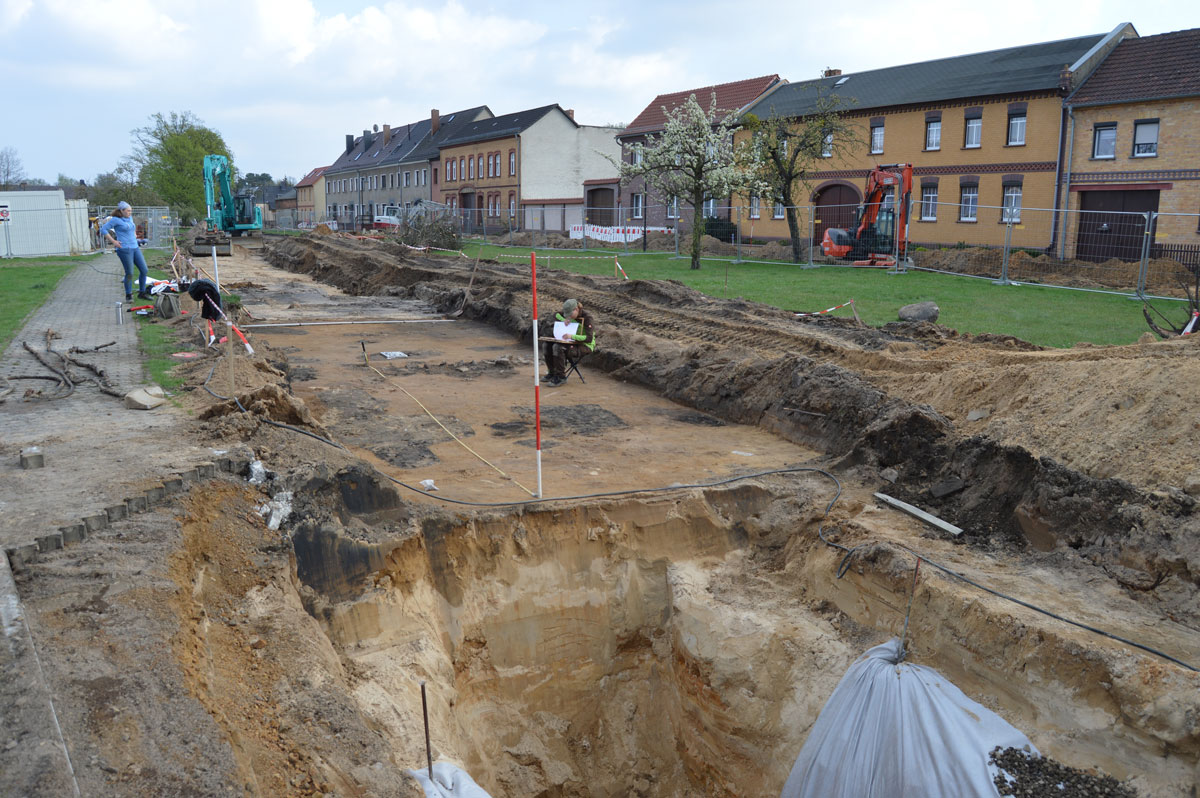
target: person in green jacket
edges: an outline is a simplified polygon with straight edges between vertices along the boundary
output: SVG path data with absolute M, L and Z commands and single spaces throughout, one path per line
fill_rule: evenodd
M 563 304 L 562 311 L 555 315 L 554 321 L 569 324 L 573 322 L 578 323 L 575 333 L 554 342 L 545 342 L 544 356 L 548 367 L 548 373 L 541 381 L 549 387 L 562 386 L 566 381 L 566 371 L 568 355 L 572 361 L 595 350 L 595 329 L 593 319 L 577 299 L 568 299 Z

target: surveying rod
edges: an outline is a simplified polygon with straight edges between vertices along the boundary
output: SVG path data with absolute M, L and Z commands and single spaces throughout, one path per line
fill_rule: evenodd
M 536 455 L 537 483 L 537 498 L 543 497 L 541 451 L 540 418 L 539 341 L 537 299 L 536 268 L 536 253 L 531 252 L 533 330 L 533 367 L 535 402 Z

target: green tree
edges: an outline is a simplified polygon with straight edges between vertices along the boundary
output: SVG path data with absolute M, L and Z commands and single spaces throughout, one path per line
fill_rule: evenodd
M 259 188 L 275 185 L 274 179 L 268 172 L 261 173 L 247 172 L 241 179 L 238 184 L 240 188 L 256 187 Z
M 796 206 L 811 190 L 811 174 L 827 169 L 830 163 L 842 161 L 845 155 L 856 151 L 863 146 L 857 130 L 845 116 L 845 103 L 841 97 L 814 90 L 810 108 L 801 118 L 776 116 L 773 108 L 766 119 L 760 120 L 750 113 L 742 120 L 743 126 L 751 131 L 759 180 L 766 186 L 770 200 L 781 202 L 785 210 L 794 262 L 801 261 L 801 234 Z
M 177 212 L 186 224 L 204 216 L 205 210 L 203 159 L 206 154 L 221 154 L 233 161 L 228 147 L 219 133 L 206 127 L 203 122 L 189 112 L 179 113 L 172 112 L 168 115 L 157 113 L 150 117 L 150 124 L 133 131 L 135 150 L 131 158 L 137 169 L 138 183 L 149 187 Z
M 640 157 L 635 157 L 634 163 L 619 162 L 621 180 L 625 183 L 636 177 L 643 177 L 649 187 L 667 202 L 680 200 L 694 209 L 691 239 L 691 269 L 700 269 L 701 242 L 704 231 L 700 210 L 707 197 L 726 198 L 737 192 L 760 190 L 752 148 L 744 145 L 735 146 L 733 134 L 739 127 L 732 114 L 723 114 L 718 110 L 715 92 L 706 112 L 693 94 L 679 106 L 665 111 L 666 121 L 661 134 L 650 136 L 645 144 L 633 145 Z

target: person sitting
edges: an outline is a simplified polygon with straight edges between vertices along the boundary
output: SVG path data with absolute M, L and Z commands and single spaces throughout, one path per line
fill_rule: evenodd
M 554 321 L 566 324 L 577 323 L 574 333 L 555 337 L 560 339 L 553 342 L 546 342 L 544 355 L 549 372 L 541 381 L 551 388 L 565 384 L 568 359 L 573 362 L 595 350 L 595 326 L 592 318 L 577 299 L 568 299 L 563 304 L 561 312 L 555 315 Z

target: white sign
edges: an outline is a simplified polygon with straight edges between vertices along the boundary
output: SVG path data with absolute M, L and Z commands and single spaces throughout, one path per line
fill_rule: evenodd
M 9 222 L 10 218 L 10 212 L 8 204 L 0 204 L 0 223 L 5 223 Z

